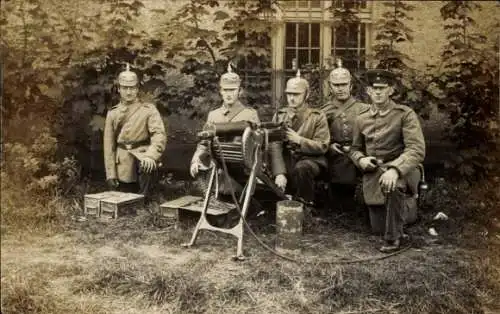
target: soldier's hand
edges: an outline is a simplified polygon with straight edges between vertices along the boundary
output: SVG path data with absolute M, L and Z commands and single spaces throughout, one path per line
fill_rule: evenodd
M 109 179 L 106 181 L 108 186 L 111 190 L 115 190 L 117 189 L 119 185 L 119 181 L 116 179 Z
M 156 169 L 156 162 L 154 159 L 147 157 L 146 157 L 140 160 L 140 166 L 142 170 L 146 173 L 150 173 L 154 170 Z
M 297 132 L 290 128 L 288 128 L 286 132 L 286 134 L 288 141 L 296 144 L 300 145 L 300 142 L 302 138 Z
M 285 175 L 283 174 L 278 174 L 275 179 L 275 183 L 278 187 L 284 191 L 286 191 L 285 190 L 287 183 L 287 179 Z
M 379 180 L 379 183 L 381 187 L 382 191 L 382 192 L 387 193 L 393 192 L 396 188 L 397 181 L 399 177 L 399 174 L 397 170 L 393 168 L 389 169 L 383 173 Z
M 198 162 L 195 162 L 191 163 L 190 169 L 190 173 L 193 178 L 195 178 L 197 175 L 199 171 L 199 164 Z
M 342 146 L 338 143 L 334 143 L 330 145 L 330 149 L 334 152 L 341 155 L 344 155 L 344 153 L 342 149 Z
M 374 157 L 370 156 L 368 157 L 364 157 L 359 160 L 359 164 L 362 170 L 367 171 L 375 170 L 378 166 L 377 159 Z

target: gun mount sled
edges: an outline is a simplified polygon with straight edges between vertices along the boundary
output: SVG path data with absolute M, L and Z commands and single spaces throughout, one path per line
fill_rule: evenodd
M 237 251 L 234 258 L 238 260 L 244 259 L 243 248 L 244 220 L 247 214 L 259 182 L 259 188 L 270 192 L 279 200 L 286 199 L 285 193 L 275 185 L 270 172 L 269 155 L 269 144 L 274 141 L 282 141 L 285 137 L 285 129 L 281 124 L 270 122 L 255 124 L 244 121 L 239 122 L 219 123 L 213 124 L 197 134 L 201 144 L 208 147 L 208 155 L 201 157 L 208 165 L 205 170 L 209 172 L 203 200 L 199 197 L 195 198 L 189 196 L 163 204 L 162 207 L 176 207 L 181 210 L 196 211 L 202 213 L 195 227 L 190 241 L 182 246 L 189 247 L 194 245 L 201 230 L 210 230 L 230 234 L 237 238 Z M 220 201 L 219 181 L 221 177 L 225 179 L 230 178 L 235 182 L 242 183 L 243 187 L 239 196 L 232 199 L 239 203 Z M 241 211 L 238 223 L 232 227 L 227 228 L 212 225 L 206 215 L 225 215 L 235 208 Z M 191 204 L 187 204 L 181 200 L 191 200 Z M 234 196 L 234 186 L 229 186 L 232 191 Z

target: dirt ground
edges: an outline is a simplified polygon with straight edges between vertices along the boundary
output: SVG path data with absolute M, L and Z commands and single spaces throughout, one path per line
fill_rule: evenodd
M 71 222 L 64 232 L 49 236 L 33 235 L 2 235 L 1 269 L 2 301 L 2 313 L 254 313 L 500 313 L 500 235 L 473 228 L 461 230 L 459 238 L 442 226 L 435 226 L 442 234 L 436 238 L 426 234 L 427 223 L 420 223 L 410 229 L 413 238 L 412 247 L 400 254 L 385 259 L 354 263 L 346 261 L 362 259 L 376 259 L 382 256 L 376 249 L 379 239 L 366 232 L 364 223 L 354 216 L 344 215 L 321 221 L 305 232 L 302 241 L 302 252 L 293 256 L 301 262 L 295 263 L 283 260 L 262 248 L 247 232 L 244 248 L 247 260 L 235 263 L 231 258 L 236 249 L 236 240 L 230 236 L 203 231 L 195 247 L 187 249 L 180 246 L 191 236 L 190 230 L 175 230 L 170 222 L 157 219 L 147 211 L 140 211 L 136 217 L 126 217 L 110 221 L 90 220 L 83 222 Z M 273 247 L 275 239 L 274 227 L 269 220 L 256 218 L 250 221 L 252 227 L 264 242 Z

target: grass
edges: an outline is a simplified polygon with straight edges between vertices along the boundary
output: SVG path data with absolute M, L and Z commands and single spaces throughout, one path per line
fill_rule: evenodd
M 232 237 L 211 232 L 202 232 L 196 247 L 189 249 L 179 247 L 191 236 L 189 231 L 175 230 L 170 221 L 163 221 L 155 212 L 155 206 L 139 212 L 137 216 L 102 222 L 95 220 L 76 222 L 67 218 L 80 210 L 69 201 L 63 200 L 57 204 L 61 226 L 51 233 L 41 236 L 34 233 L 19 238 L 12 225 L 7 225 L 9 232 L 2 235 L 1 275 L 1 297 L 2 313 L 208 313 L 473 313 L 494 313 L 500 309 L 500 230 L 493 229 L 483 217 L 471 217 L 480 213 L 475 197 L 489 204 L 496 199 L 489 191 L 445 182 L 434 182 L 432 192 L 427 196 L 421 221 L 410 229 L 414 242 L 413 248 L 392 258 L 372 262 L 340 265 L 334 261 L 380 256 L 376 249 L 378 238 L 368 234 L 359 218 L 348 214 L 316 225 L 303 238 L 302 263 L 293 263 L 278 258 L 262 248 L 247 234 L 244 247 L 248 260 L 236 264 L 230 258 L 235 251 L 236 241 Z M 250 222 L 264 242 L 273 246 L 274 236 L 271 223 L 259 217 Z M 450 221 L 437 224 L 431 218 L 438 211 L 445 211 L 450 217 Z M 171 190 L 168 199 L 187 192 L 191 188 L 176 181 L 179 190 Z M 441 235 L 437 238 L 427 235 L 427 228 L 433 225 Z

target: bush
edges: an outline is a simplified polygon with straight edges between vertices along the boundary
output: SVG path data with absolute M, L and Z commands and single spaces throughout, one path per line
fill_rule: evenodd
M 35 228 L 48 223 L 52 224 L 59 221 L 63 212 L 61 205 L 62 197 L 69 196 L 79 179 L 80 170 L 75 159 L 70 157 L 57 158 L 58 146 L 58 141 L 51 133 L 49 127 L 34 123 L 27 129 L 28 133 L 37 134 L 35 138 L 27 138 L 23 141 L 19 139 L 14 141 L 8 141 L 4 144 L 4 148 L 1 165 L 2 196 L 1 200 L 2 216 L 2 227 L 7 226 L 25 228 Z M 12 125 L 23 127 L 33 121 L 21 120 L 6 125 L 13 133 L 16 129 Z

